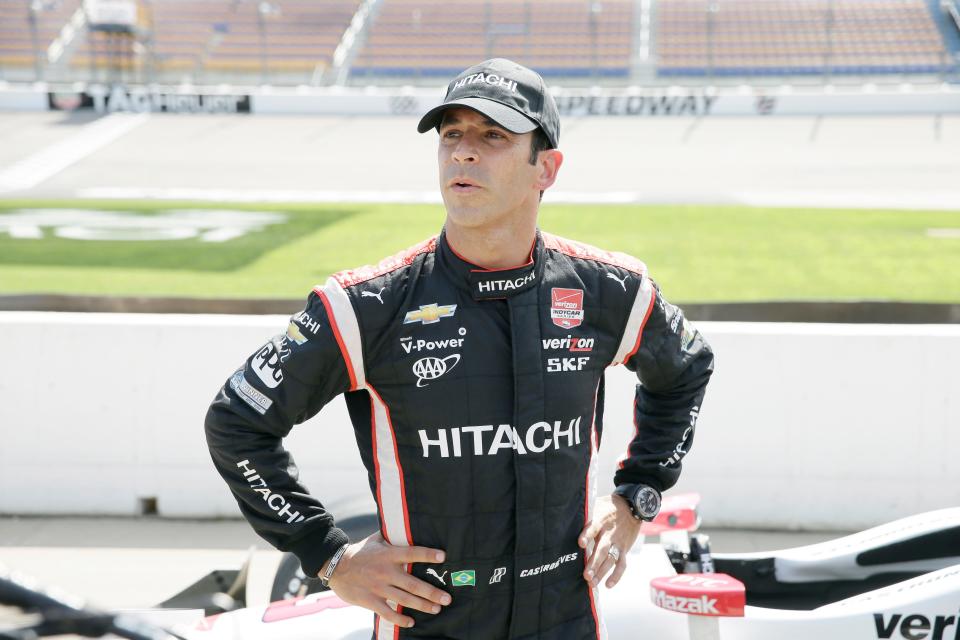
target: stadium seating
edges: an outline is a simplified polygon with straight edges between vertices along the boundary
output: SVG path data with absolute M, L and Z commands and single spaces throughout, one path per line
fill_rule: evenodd
M 549 76 L 583 76 L 624 77 L 629 74 L 633 21 L 634 0 L 606 0 L 595 2 L 583 0 L 540 0 L 536 1 L 492 0 L 485 2 L 470 0 L 384 0 L 368 34 L 367 40 L 350 70 L 354 76 L 449 76 L 478 61 L 492 57 L 505 57 L 517 60 Z
M 260 71 L 265 52 L 268 71 L 300 71 L 311 72 L 319 66 L 325 68 L 331 64 L 334 52 L 359 5 L 359 0 L 275 0 L 269 4 L 273 9 L 261 16 L 257 3 L 235 4 L 229 21 L 222 27 L 205 63 L 206 69 L 220 71 Z
M 214 32 L 215 26 L 225 21 L 229 16 L 230 0 L 157 0 L 139 5 L 138 21 L 145 40 L 147 54 L 139 62 L 161 72 L 177 70 L 192 71 L 199 68 Z M 70 63 L 75 68 L 112 66 L 131 57 L 133 53 L 128 42 L 126 51 L 115 52 L 111 50 L 111 46 L 122 47 L 122 42 L 115 42 L 116 38 L 101 33 L 88 33 Z
M 64 0 L 60 2 L 41 2 L 37 4 L 35 13 L 37 44 L 35 51 L 31 21 L 31 3 L 20 0 L 0 0 L 0 67 L 34 67 L 38 56 L 45 62 L 48 48 L 57 37 L 63 27 L 80 5 L 81 0 Z
M 957 73 L 960 68 L 960 29 L 938 0 L 649 0 L 654 20 L 641 30 L 639 0 L 379 0 L 346 61 L 352 82 L 435 82 L 481 60 L 494 56 L 516 59 L 550 77 L 626 83 L 646 81 L 655 74 L 663 78 Z M 201 82 L 258 81 L 303 82 L 320 80 L 363 0 L 138 0 L 138 36 L 81 31 L 63 57 L 76 79 L 184 80 Z M 28 74 L 81 5 L 81 0 L 0 0 L 0 70 L 18 68 Z M 654 50 L 649 58 L 639 55 L 640 40 L 649 38 Z M 36 7 L 36 46 L 30 28 L 31 6 Z M 960 17 L 960 0 L 947 0 Z
M 923 0 L 705 0 L 660 0 L 658 7 L 659 24 L 657 34 L 658 75 L 667 76 L 736 76 L 818 74 L 937 73 L 952 65 L 928 3 Z
M 360 4 L 360 0 L 272 0 L 265 2 L 234 0 L 155 0 L 140 5 L 140 21 L 143 32 L 149 35 L 147 50 L 152 57 L 143 61 L 158 72 L 175 71 L 203 72 L 208 75 L 301 72 L 307 77 L 316 69 L 328 66 L 343 34 Z M 71 61 L 75 67 L 113 65 L 119 56 L 108 51 L 110 35 L 91 34 Z

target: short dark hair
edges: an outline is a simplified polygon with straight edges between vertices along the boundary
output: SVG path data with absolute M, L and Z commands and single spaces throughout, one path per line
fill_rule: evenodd
M 553 148 L 548 138 L 542 128 L 538 127 L 532 132 L 531 145 L 530 164 L 536 164 L 539 152 Z
M 552 148 L 552 146 L 547 136 L 541 127 L 537 127 L 532 133 L 530 153 L 530 157 L 529 160 L 530 164 L 535 165 L 537 161 L 539 153 Z M 540 191 L 540 199 L 542 202 L 544 191 Z

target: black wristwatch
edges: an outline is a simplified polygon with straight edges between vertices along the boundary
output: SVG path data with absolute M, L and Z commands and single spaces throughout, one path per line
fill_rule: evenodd
M 661 496 L 659 491 L 647 485 L 641 484 L 620 484 L 613 493 L 622 497 L 628 505 L 634 518 L 645 521 L 652 521 L 660 511 L 661 505 Z

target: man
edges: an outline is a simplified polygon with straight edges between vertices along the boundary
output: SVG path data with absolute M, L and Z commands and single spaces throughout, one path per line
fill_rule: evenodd
M 307 575 L 320 575 L 342 599 L 375 611 L 375 637 L 584 639 L 605 637 L 595 591 L 604 577 L 609 588 L 619 580 L 642 521 L 656 515 L 661 492 L 676 482 L 713 365 L 711 350 L 678 310 L 664 300 L 640 261 L 539 232 L 535 223 L 542 192 L 553 184 L 561 165 L 558 111 L 539 74 L 507 60 L 493 59 L 466 70 L 449 85 L 444 103 L 423 116 L 418 131 L 439 130 L 439 183 L 448 216 L 441 234 L 378 264 L 337 274 L 312 292 L 303 311 L 292 318 L 288 331 L 265 344 L 232 376 L 210 408 L 205 427 L 213 458 L 254 528 L 269 542 L 298 556 Z M 378 511 L 380 532 L 350 544 L 329 513 L 297 483 L 295 468 L 280 442 L 293 425 L 308 418 L 339 393 L 345 396 Z M 640 377 L 634 409 L 636 433 L 616 471 L 616 494 L 593 502 L 606 366 L 623 363 Z

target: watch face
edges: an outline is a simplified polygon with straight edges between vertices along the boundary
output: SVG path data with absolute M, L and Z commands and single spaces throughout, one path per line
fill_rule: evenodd
M 634 502 L 639 513 L 645 518 L 652 518 L 656 516 L 660 508 L 660 497 L 656 491 L 648 487 L 641 487 L 638 491 L 635 497 Z

